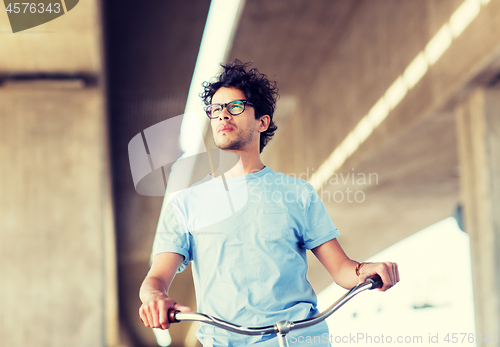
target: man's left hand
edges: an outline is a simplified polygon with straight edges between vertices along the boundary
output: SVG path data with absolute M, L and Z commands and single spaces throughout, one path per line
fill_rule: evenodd
M 399 280 L 399 276 L 398 267 L 396 263 L 388 262 L 382 262 L 378 263 L 367 263 L 363 264 L 359 270 L 359 283 L 365 282 L 367 278 L 369 278 L 377 274 L 382 278 L 383 286 L 378 290 L 385 291 L 395 285 Z

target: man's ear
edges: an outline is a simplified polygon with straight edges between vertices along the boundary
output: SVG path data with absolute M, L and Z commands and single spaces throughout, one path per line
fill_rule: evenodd
M 269 126 L 271 120 L 269 115 L 264 115 L 260 117 L 259 122 L 259 132 L 263 132 L 267 130 Z

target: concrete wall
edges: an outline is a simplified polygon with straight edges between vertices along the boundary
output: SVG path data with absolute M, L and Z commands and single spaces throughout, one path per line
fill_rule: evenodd
M 464 210 L 465 231 L 470 235 L 472 272 L 473 278 L 476 331 L 484 335 L 495 333 L 500 325 L 500 202 L 500 101 L 500 91 L 496 89 L 486 89 L 478 88 L 456 108 L 457 122 L 457 130 L 461 168 L 461 193 Z
M 45 88 L 12 88 L 0 89 L 0 247 L 0 274 L 1 282 L 0 309 L 2 313 L 0 327 L 0 344 L 4 346 L 105 346 L 105 298 L 106 276 L 105 254 L 111 217 L 109 206 L 109 178 L 106 141 L 106 124 L 101 90 L 73 90 Z
M 0 346 L 118 346 L 116 278 L 116 261 L 108 143 L 105 86 L 103 75 L 100 7 L 99 1 L 80 1 L 72 10 L 45 24 L 17 33 L 12 33 L 6 11 L 0 11 L 0 268 Z M 21 82 L 13 77 L 20 74 L 31 81 Z M 41 74 L 52 77 L 48 80 L 40 79 Z M 58 76 L 64 76 L 71 80 L 61 80 Z

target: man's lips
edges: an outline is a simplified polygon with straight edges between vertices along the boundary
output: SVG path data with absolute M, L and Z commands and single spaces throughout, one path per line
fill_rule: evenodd
M 218 133 L 223 132 L 232 131 L 233 129 L 233 127 L 226 125 L 221 126 L 218 130 Z

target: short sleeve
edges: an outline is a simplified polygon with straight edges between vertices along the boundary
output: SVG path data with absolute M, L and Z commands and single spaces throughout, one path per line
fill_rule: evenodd
M 184 258 L 184 260 L 179 268 L 176 272 L 182 272 L 187 266 L 192 257 L 190 235 L 186 227 L 185 219 L 179 207 L 175 205 L 173 201 L 168 201 L 165 199 L 160 216 L 153 245 L 152 258 L 158 254 L 168 252 L 181 254 Z
M 306 221 L 305 225 L 306 227 L 303 233 L 303 247 L 307 249 L 312 249 L 341 235 L 328 214 L 324 205 L 316 191 L 311 187 L 309 203 L 307 208 L 305 217 Z

